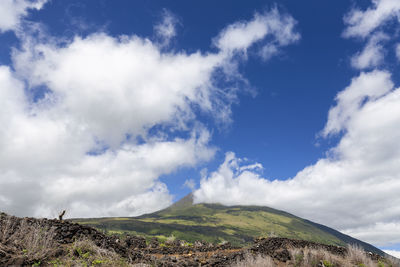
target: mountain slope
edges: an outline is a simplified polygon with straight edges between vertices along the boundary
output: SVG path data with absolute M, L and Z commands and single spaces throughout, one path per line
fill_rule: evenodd
M 326 232 L 331 234 L 341 240 L 347 244 L 355 245 L 361 247 L 365 250 L 368 251 L 384 256 L 385 254 L 383 251 L 373 246 L 372 245 L 362 241 L 354 238 L 348 235 L 346 235 L 338 231 L 323 225 L 319 224 L 306 220 L 305 221 Z
M 324 244 L 344 246 L 348 244 L 355 244 L 369 251 L 383 255 L 382 251 L 372 246 L 325 226 L 314 223 L 285 212 L 267 207 L 255 206 L 225 206 L 218 204 L 193 204 L 192 196 L 188 195 L 168 208 L 154 213 L 131 218 L 109 218 L 87 219 L 75 219 L 74 221 L 114 233 L 128 233 L 142 235 L 149 237 L 157 237 L 162 239 L 171 236 L 191 242 L 198 240 L 203 240 L 216 243 L 224 241 L 228 241 L 235 245 L 246 245 L 256 237 L 275 236 L 312 241 Z

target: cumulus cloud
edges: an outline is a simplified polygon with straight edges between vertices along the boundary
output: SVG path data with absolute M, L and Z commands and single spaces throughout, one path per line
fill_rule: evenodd
M 22 19 L 27 15 L 29 10 L 32 9 L 40 10 L 47 1 L 48 0 L 36 0 L 32 1 L 28 0 L 2 0 L 0 7 L 0 32 L 3 32 L 11 30 L 16 30 L 19 26 Z
M 400 20 L 400 2 L 396 0 L 372 0 L 372 6 L 364 11 L 357 8 L 352 9 L 344 18 L 345 23 L 348 25 L 343 34 L 346 37 L 360 37 L 364 38 L 390 20 L 395 19 Z
M 371 37 L 362 51 L 353 56 L 351 60 L 351 64 L 354 68 L 359 69 L 364 69 L 378 66 L 383 62 L 384 58 L 384 53 L 385 51 L 382 43 L 390 38 L 385 34 L 381 33 L 377 33 L 372 36 Z
M 211 159 L 215 149 L 208 146 L 209 135 L 206 129 L 194 129 L 191 136 L 185 139 L 179 138 L 168 140 L 157 138 L 149 138 L 145 144 L 126 142 L 117 149 L 109 149 L 99 154 L 88 154 L 90 150 L 97 145 L 92 132 L 85 124 L 62 110 L 57 110 L 58 106 L 32 108 L 24 94 L 24 85 L 15 79 L 8 67 L 1 67 L 0 74 L 2 115 L 0 121 L 3 126 L 0 132 L 0 170 L 1 174 L 0 185 L 1 205 L 5 210 L 24 215 L 50 215 L 67 206 L 71 216 L 106 215 L 129 214 L 134 215 L 167 206 L 172 201 L 167 188 L 156 179 L 161 175 L 172 172 L 178 167 L 193 166 L 200 161 Z
M 60 209 L 66 209 L 71 217 L 138 215 L 164 208 L 172 202 L 167 186 L 159 181 L 159 176 L 171 173 L 183 167 L 192 167 L 213 157 L 215 149 L 210 143 L 210 131 L 197 118 L 199 113 L 213 117 L 218 121 L 229 121 L 232 105 L 240 88 L 234 84 L 238 78 L 237 71 L 229 66 L 240 63 L 234 52 L 227 54 L 222 50 L 212 53 L 176 51 L 167 51 L 156 42 L 135 35 L 114 37 L 103 33 L 94 33 L 84 37 L 76 36 L 72 40 L 52 38 L 44 33 L 34 34 L 28 33 L 19 35 L 22 48 L 13 50 L 13 70 L 5 66 L 0 67 L 0 123 L 2 127 L 0 132 L 0 206 L 6 211 L 17 215 L 54 216 Z M 265 32 L 258 40 L 269 36 L 274 37 L 275 32 Z M 248 42 L 242 49 L 249 49 L 255 42 Z M 232 82 L 228 86 L 220 80 Z
M 113 147 L 119 146 L 125 139 L 127 134 L 136 137 L 140 135 L 144 138 L 149 129 L 158 124 L 173 125 L 178 129 L 186 129 L 185 121 L 193 117 L 192 104 L 208 112 L 216 110 L 220 111 L 221 116 L 230 116 L 222 112 L 230 112 L 225 107 L 228 103 L 216 96 L 221 89 L 214 87 L 212 83 L 213 72 L 223 63 L 223 59 L 215 54 L 203 55 L 198 52 L 192 54 L 176 53 L 178 54 L 161 53 L 158 47 L 148 40 L 139 38 L 135 36 L 116 38 L 103 34 L 93 34 L 83 39 L 78 36 L 64 48 L 55 44 L 43 43 L 27 47 L 25 51 L 14 53 L 14 61 L 15 67 L 20 75 L 24 75 L 32 87 L 44 85 L 52 90 L 47 97 L 52 100 L 56 99 L 58 112 L 67 113 L 82 124 L 98 139 Z M 232 93 L 226 90 L 226 94 Z
M 400 209 L 400 163 L 400 146 L 398 141 L 400 137 L 400 89 L 394 87 L 389 73 L 382 71 L 363 73 L 352 80 L 351 84 L 336 96 L 337 105 L 331 108 L 326 126 L 322 134 L 326 135 L 342 132 L 343 136 L 337 146 L 330 150 L 326 157 L 322 158 L 312 165 L 305 168 L 294 177 L 285 181 L 265 179 L 253 164 L 246 168 L 239 168 L 243 163 L 232 153 L 228 153 L 224 162 L 218 170 L 201 179 L 200 187 L 194 194 L 196 202 L 217 202 L 228 205 L 242 204 L 265 205 L 291 212 L 302 217 L 336 228 L 358 238 L 377 245 L 388 245 L 400 242 L 400 223 L 399 219 Z

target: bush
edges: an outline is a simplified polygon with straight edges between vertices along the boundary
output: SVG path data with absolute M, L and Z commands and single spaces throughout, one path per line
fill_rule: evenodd
M 364 267 L 377 266 L 377 264 L 372 261 L 372 260 L 363 249 L 357 246 L 353 245 L 349 245 L 347 248 L 348 253 L 347 256 L 347 260 L 351 263 L 357 266 Z
M 54 241 L 55 229 L 42 226 L 38 221 L 29 222 L 27 218 L 16 220 L 15 217 L 9 216 L 3 214 L 0 223 L 0 243 L 13 247 L 20 256 L 26 260 L 24 261 L 31 262 L 34 264 L 46 259 L 54 254 L 54 249 L 56 245 Z
M 246 254 L 243 260 L 239 260 L 234 264 L 230 266 L 235 267 L 274 267 L 276 266 L 272 258 L 268 256 L 264 256 L 260 255 L 255 256 L 250 254 Z
M 61 258 L 58 258 L 57 261 L 63 266 L 131 266 L 129 263 L 113 251 L 105 249 L 99 247 L 92 241 L 88 239 L 81 239 L 76 241 L 70 246 L 68 254 Z

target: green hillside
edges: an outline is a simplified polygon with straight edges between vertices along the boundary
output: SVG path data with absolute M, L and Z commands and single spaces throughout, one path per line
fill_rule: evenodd
M 357 244 L 370 251 L 381 254 L 383 252 L 370 245 L 357 240 L 325 226 L 308 221 L 285 212 L 266 207 L 256 206 L 225 206 L 217 204 L 192 204 L 192 196 L 188 195 L 180 201 L 168 208 L 157 212 L 136 217 L 101 218 L 89 219 L 74 219 L 78 223 L 86 224 L 110 233 L 127 233 L 163 239 L 171 236 L 191 242 L 198 240 L 204 240 L 209 242 L 218 243 L 224 241 L 228 241 L 235 245 L 243 246 L 250 242 L 256 237 L 264 237 L 273 235 L 287 238 L 307 240 L 325 244 L 338 245 Z

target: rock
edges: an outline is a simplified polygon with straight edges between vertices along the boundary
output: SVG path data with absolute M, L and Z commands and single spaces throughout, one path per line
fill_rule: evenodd
M 291 259 L 289 251 L 286 249 L 281 249 L 283 250 L 279 250 L 274 253 L 274 258 L 275 258 L 282 262 L 286 262 L 290 260 Z
M 154 238 L 151 239 L 149 246 L 149 248 L 157 248 L 159 245 L 158 239 L 154 237 Z
M 126 246 L 129 248 L 138 249 L 142 249 L 147 247 L 145 238 L 141 237 L 127 235 L 125 239 Z

